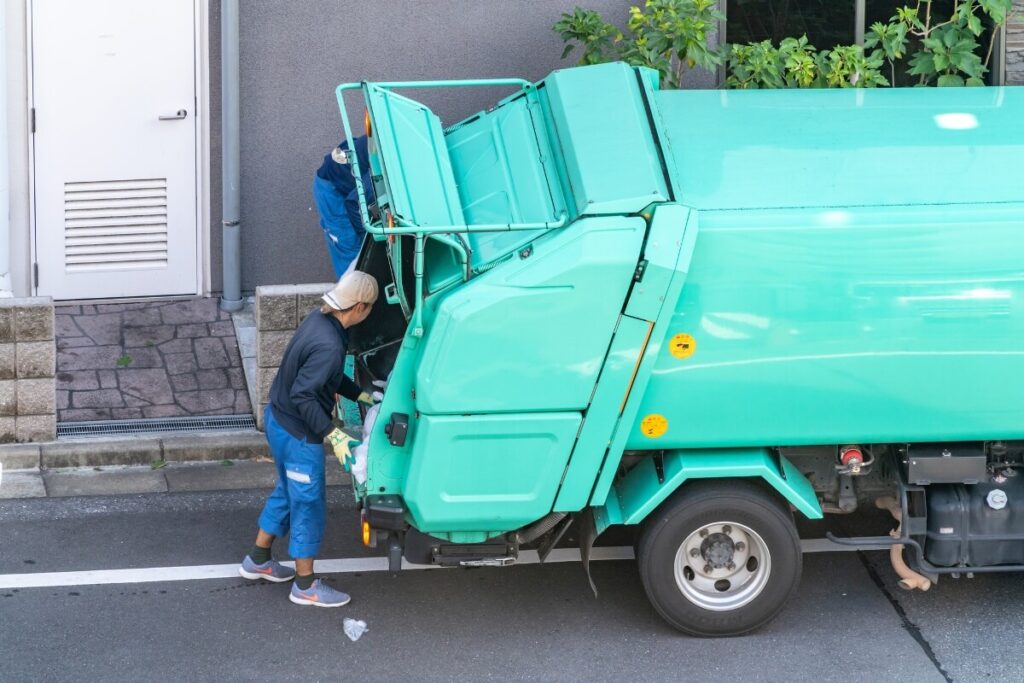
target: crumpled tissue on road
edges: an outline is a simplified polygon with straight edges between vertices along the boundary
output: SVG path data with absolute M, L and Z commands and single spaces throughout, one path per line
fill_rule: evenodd
M 366 622 L 346 617 L 343 621 L 343 629 L 347 637 L 354 642 L 358 640 L 368 629 Z

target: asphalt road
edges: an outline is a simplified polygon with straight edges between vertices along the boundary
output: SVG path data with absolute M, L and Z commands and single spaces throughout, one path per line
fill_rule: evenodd
M 238 578 L 0 590 L 0 681 L 213 680 L 396 681 L 470 680 L 931 681 L 1018 681 L 1024 679 L 1024 663 L 1016 652 L 1024 633 L 1024 584 L 1016 574 L 943 581 L 926 594 L 898 590 L 884 553 L 808 553 L 799 597 L 776 621 L 754 634 L 737 639 L 701 640 L 679 635 L 663 623 L 646 601 L 632 561 L 606 561 L 593 565 L 600 596 L 592 596 L 578 563 L 496 569 L 406 571 L 394 577 L 382 572 L 335 574 L 328 578 L 354 596 L 351 605 L 338 609 L 299 607 L 287 602 L 287 586 L 247 582 Z M 236 563 L 248 549 L 264 491 L 0 501 L 0 574 Z M 330 490 L 332 521 L 323 557 L 350 558 L 367 555 L 358 543 L 353 501 L 344 489 Z M 350 642 L 341 631 L 344 615 L 366 620 L 370 629 L 359 642 Z

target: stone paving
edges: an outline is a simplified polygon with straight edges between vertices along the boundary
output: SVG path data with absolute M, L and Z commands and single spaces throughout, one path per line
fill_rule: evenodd
M 220 311 L 216 299 L 196 298 L 182 301 L 62 306 L 56 308 L 57 367 L 56 384 L 57 418 L 59 422 L 251 413 L 251 405 L 230 313 Z

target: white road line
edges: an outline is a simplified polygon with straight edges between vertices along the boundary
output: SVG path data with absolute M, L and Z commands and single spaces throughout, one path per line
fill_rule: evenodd
M 238 563 L 231 564 L 124 569 L 12 574 L 0 575 L 0 589 L 62 587 L 111 584 L 127 584 L 231 578 L 238 577 Z M 316 572 L 325 574 L 387 571 L 387 559 L 381 557 L 316 560 Z M 634 554 L 632 546 L 594 547 L 591 556 L 592 561 L 625 560 L 633 559 Z M 825 539 L 809 539 L 801 541 L 803 552 L 810 553 L 851 551 L 859 548 L 837 545 Z M 545 563 L 580 562 L 580 551 L 574 548 L 560 548 L 552 551 Z M 516 564 L 538 564 L 540 561 L 536 550 L 527 550 L 520 553 Z M 434 566 L 412 564 L 403 560 L 403 570 L 438 569 Z M 865 549 L 884 549 L 884 545 Z M 288 566 L 294 566 L 293 562 L 282 562 Z

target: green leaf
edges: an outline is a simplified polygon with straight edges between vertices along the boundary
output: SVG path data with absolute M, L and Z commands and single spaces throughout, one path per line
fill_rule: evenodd
M 912 75 L 920 75 L 929 76 L 935 74 L 936 72 L 933 56 L 926 51 L 919 51 L 913 55 L 909 61 L 909 68 L 908 73 Z
M 159 460 L 151 462 L 151 469 L 156 470 L 166 467 L 167 462 L 163 460 Z
M 966 86 L 975 87 L 983 87 L 987 84 L 982 79 L 974 77 L 969 77 L 966 81 Z
M 979 0 L 979 4 L 984 12 L 992 18 L 994 22 L 1000 25 L 1005 23 L 1007 15 L 1013 7 L 1013 0 Z
M 234 466 L 234 462 L 228 459 L 224 459 L 221 463 L 222 466 Z
M 980 19 L 977 15 L 971 14 L 968 20 L 968 27 L 971 32 L 976 36 L 980 36 L 983 30 L 982 23 Z
M 958 39 L 958 32 L 955 27 L 949 26 L 942 34 L 942 43 L 947 47 L 952 48 Z
M 131 356 L 127 355 L 121 355 L 116 361 L 116 367 L 125 367 L 131 364 L 133 360 Z
M 965 85 L 965 81 L 961 76 L 953 74 L 946 74 L 939 76 L 937 83 L 938 87 L 961 87 Z
M 560 59 L 564 60 L 568 57 L 571 52 L 575 49 L 575 45 L 570 43 L 565 46 L 561 55 Z

